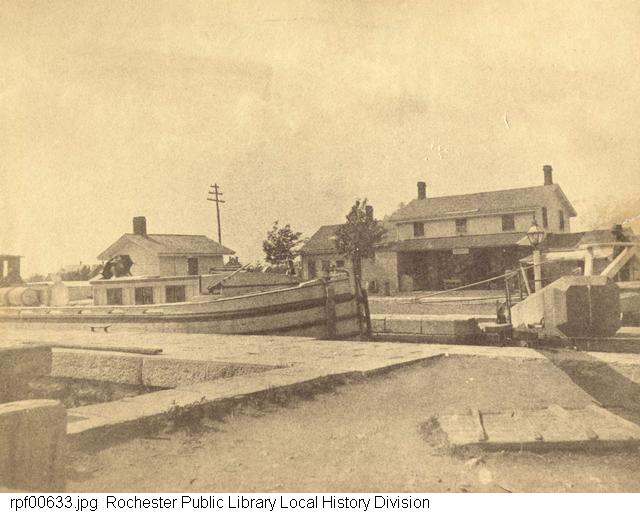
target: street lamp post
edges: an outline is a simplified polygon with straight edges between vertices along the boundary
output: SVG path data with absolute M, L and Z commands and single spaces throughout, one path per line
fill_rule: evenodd
M 545 231 L 539 226 L 534 218 L 531 226 L 527 232 L 527 236 L 533 248 L 533 258 L 534 280 L 535 292 L 539 291 L 542 287 L 542 270 L 541 272 L 542 256 L 540 246 L 545 236 Z

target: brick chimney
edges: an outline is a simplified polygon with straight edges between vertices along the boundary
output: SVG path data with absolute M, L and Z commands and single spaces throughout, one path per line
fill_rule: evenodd
M 370 220 L 373 220 L 374 218 L 374 210 L 372 206 L 370 205 L 366 205 L 365 208 L 366 217 Z
M 147 229 L 146 218 L 143 216 L 133 217 L 133 233 L 143 237 L 147 237 Z
M 552 185 L 553 183 L 553 170 L 551 165 L 545 165 L 543 166 L 544 178 L 544 185 Z
M 426 199 L 426 183 L 422 181 L 421 181 L 417 183 L 417 190 L 418 196 L 416 197 L 420 200 Z

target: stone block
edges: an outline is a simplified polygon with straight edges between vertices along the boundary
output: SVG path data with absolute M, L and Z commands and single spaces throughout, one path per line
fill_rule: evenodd
M 142 383 L 147 386 L 154 387 L 172 387 L 210 381 L 215 379 L 230 377 L 268 370 L 274 366 L 254 364 L 195 360 L 158 358 L 143 358 Z
M 386 317 L 386 333 L 411 334 L 422 334 L 422 324 L 421 319 L 411 315 L 404 316 L 400 315 L 395 315 Z
M 66 410 L 60 402 L 51 400 L 26 400 L 0 404 L 0 484 L 16 490 L 28 490 L 46 492 L 56 492 L 65 490 L 64 470 L 65 462 Z
M 0 347 L 0 403 L 20 398 L 20 394 L 29 381 L 37 377 L 49 375 L 52 367 L 52 355 L 50 346 L 38 345 L 21 345 L 17 346 Z
M 422 334 L 429 335 L 458 336 L 472 336 L 479 335 L 481 331 L 475 318 L 449 318 L 446 316 L 434 316 L 434 317 L 422 319 Z
M 142 383 L 142 373 L 143 357 L 115 353 L 110 354 L 94 351 L 77 351 L 57 349 L 53 356 L 51 375 L 58 377 L 66 377 L 138 385 Z
M 514 327 L 525 327 L 544 324 L 544 333 L 557 336 L 578 337 L 585 336 L 598 337 L 613 336 L 620 327 L 620 296 L 618 287 L 612 280 L 601 276 L 565 276 L 532 295 L 512 308 L 512 320 Z
M 372 316 L 371 319 L 372 327 L 372 331 L 375 333 L 384 333 L 386 330 L 386 320 L 384 317 L 380 317 Z

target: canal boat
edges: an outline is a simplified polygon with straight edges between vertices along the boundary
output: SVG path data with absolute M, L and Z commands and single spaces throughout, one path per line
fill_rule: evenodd
M 292 286 L 236 296 L 202 295 L 202 279 L 198 276 L 166 277 L 125 277 L 98 280 L 91 283 L 93 288 L 93 306 L 76 303 L 60 304 L 60 295 L 54 286 L 34 297 L 33 288 L 22 286 L 3 288 L 0 294 L 0 324 L 21 328 L 53 328 L 75 329 L 93 332 L 138 331 L 231 334 L 258 334 L 306 336 L 327 339 L 344 339 L 362 334 L 364 314 L 352 280 L 347 274 L 340 274 L 331 278 L 315 279 Z

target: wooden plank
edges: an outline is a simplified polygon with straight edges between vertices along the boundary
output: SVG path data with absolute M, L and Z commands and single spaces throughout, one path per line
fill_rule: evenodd
M 526 449 L 585 448 L 636 447 L 640 442 L 640 426 L 624 419 L 603 408 L 592 406 L 580 409 L 567 410 L 557 405 L 544 409 L 481 414 L 477 409 L 465 414 L 447 415 L 439 416 L 437 421 L 453 447 L 474 446 L 492 449 Z
M 635 247 L 628 248 L 614 259 L 601 273 L 600 275 L 612 278 L 635 256 L 636 256 L 639 250 Z

